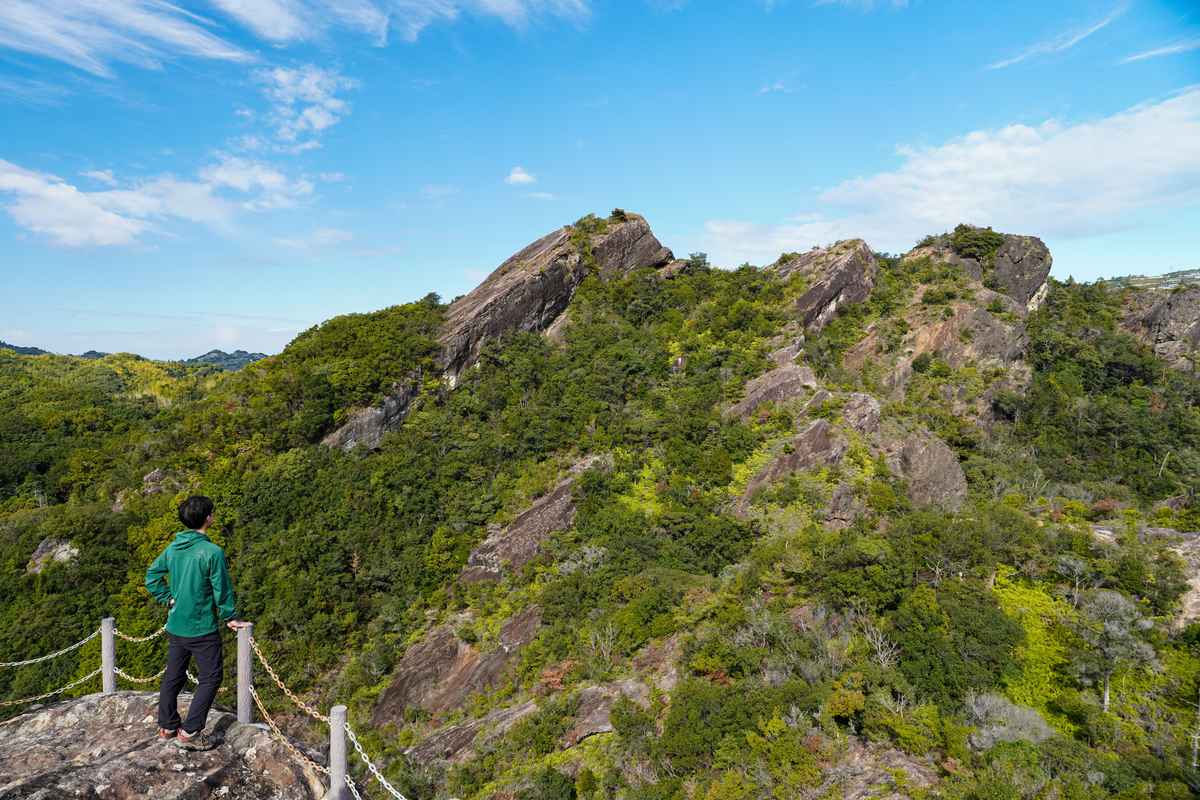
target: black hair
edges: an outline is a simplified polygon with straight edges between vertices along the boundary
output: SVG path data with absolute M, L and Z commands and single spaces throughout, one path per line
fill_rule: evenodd
M 206 496 L 196 495 L 188 498 L 179 505 L 178 516 L 182 524 L 188 528 L 194 530 L 203 526 L 214 509 L 213 501 Z

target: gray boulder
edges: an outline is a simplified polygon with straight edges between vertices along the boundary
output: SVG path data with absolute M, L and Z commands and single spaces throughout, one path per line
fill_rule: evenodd
M 1177 369 L 1190 371 L 1200 367 L 1200 296 L 1200 285 L 1169 292 L 1136 321 L 1139 332 L 1146 338 L 1157 354 Z
M 934 506 L 953 511 L 960 509 L 967 496 L 968 487 L 958 457 L 950 447 L 938 437 L 926 431 L 920 431 L 905 438 L 898 448 L 894 448 L 887 457 L 889 467 L 907 481 L 909 498 L 919 506 Z
M 739 509 L 744 511 L 755 493 L 761 488 L 785 478 L 792 473 L 838 463 L 847 451 L 848 445 L 845 439 L 827 420 L 819 419 L 814 421 L 789 443 L 790 452 L 786 452 L 771 462 L 750 480 L 739 503 Z
M 803 325 L 811 332 L 817 332 L 830 322 L 841 307 L 862 302 L 868 298 L 873 287 L 878 263 L 872 251 L 862 239 L 839 241 L 828 248 L 816 249 L 782 258 L 768 268 L 785 278 L 798 274 L 806 276 L 808 288 L 797 302 L 796 311 Z
M 768 402 L 779 403 L 799 397 L 818 387 L 816 375 L 808 366 L 789 363 L 778 367 L 753 379 L 746 384 L 744 398 L 726 411 L 725 416 L 729 418 L 736 417 L 744 420 L 750 418 L 759 407 Z
M 26 567 L 26 574 L 39 574 L 48 566 L 53 563 L 69 563 L 79 556 L 79 549 L 68 540 L 52 538 L 46 538 L 41 541 L 31 557 Z
M 1045 284 L 1052 265 L 1052 257 L 1044 242 L 1038 237 L 1005 234 L 1005 240 L 995 255 L 993 274 L 998 289 L 1028 308 Z

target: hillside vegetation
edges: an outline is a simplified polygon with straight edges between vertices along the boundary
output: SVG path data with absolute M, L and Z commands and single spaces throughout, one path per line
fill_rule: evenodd
M 231 374 L 113 355 L 97 360 L 0 354 L 0 659 L 46 652 L 74 641 L 111 613 L 126 632 L 151 632 L 164 618 L 142 587 L 143 569 L 176 532 L 175 505 L 190 492 L 213 496 L 242 611 L 289 684 L 318 706 L 344 702 L 410 798 L 713 800 L 820 797 L 1071 798 L 1187 798 L 1200 792 L 1190 735 L 1200 728 L 1200 631 L 1180 609 L 1190 574 L 1186 533 L 1200 531 L 1200 379 L 1163 361 L 1123 318 L 1133 288 L 1055 282 L 1020 296 L 1005 253 L 1030 241 L 968 226 L 925 241 L 908 257 L 871 254 L 866 245 L 784 256 L 771 268 L 712 269 L 703 258 L 606 270 L 602 234 L 623 235 L 635 215 L 615 214 L 568 230 L 579 257 L 555 256 L 579 282 L 551 336 L 527 324 L 487 340 L 452 390 L 442 378 L 443 324 L 451 309 L 437 298 L 334 319 L 303 333 L 282 352 Z M 378 449 L 325 447 L 321 439 L 411 383 L 419 393 Z M 0 674 L 0 698 L 31 695 L 87 673 L 98 656 L 93 642 L 72 659 Z M 32 570 L 30 556 L 44 540 L 71 541 L 79 556 Z M 122 648 L 122 667 L 137 675 L 158 672 L 161 650 Z M 296 718 L 291 732 L 321 742 Z

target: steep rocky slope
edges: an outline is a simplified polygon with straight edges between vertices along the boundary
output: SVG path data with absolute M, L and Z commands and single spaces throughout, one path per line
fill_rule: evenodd
M 547 331 L 559 321 L 581 281 L 593 270 L 604 276 L 622 275 L 639 268 L 664 266 L 674 257 L 654 236 L 643 216 L 622 213 L 620 218 L 584 220 L 544 236 L 507 259 L 476 288 L 450 305 L 439 339 L 441 351 L 436 362 L 448 387 L 452 389 L 464 371 L 474 364 L 484 343 L 517 331 Z M 359 445 L 377 447 L 383 435 L 401 422 L 420 389 L 422 375 L 414 375 L 378 406 L 357 411 L 350 420 L 323 439 L 328 446 L 350 448 Z

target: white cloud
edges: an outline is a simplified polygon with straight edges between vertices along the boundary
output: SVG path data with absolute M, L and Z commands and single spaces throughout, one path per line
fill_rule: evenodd
M 508 185 L 529 185 L 537 182 L 536 176 L 528 172 L 522 166 L 514 166 L 505 180 Z
M 95 181 L 111 186 L 115 186 L 117 182 L 111 170 L 89 170 L 80 173 L 81 176 L 90 178 Z
M 271 166 L 245 159 L 227 156 L 201 170 L 195 180 L 185 180 L 167 174 L 123 184 L 109 171 L 96 171 L 91 177 L 104 176 L 100 181 L 113 188 L 96 191 L 85 191 L 57 176 L 27 169 L 0 159 L 0 195 L 10 197 L 5 209 L 16 224 L 65 246 L 111 246 L 135 244 L 161 224 L 180 221 L 203 224 L 219 230 L 231 230 L 239 212 L 258 212 L 295 206 L 314 191 L 310 181 L 290 178 Z
M 988 69 L 999 69 L 1014 65 L 1036 56 L 1066 51 L 1109 25 L 1125 13 L 1128 8 L 1128 2 L 1122 2 L 1106 16 L 1100 20 L 1084 27 L 1068 31 L 1052 38 L 1033 44 L 1014 56 L 990 64 Z
M 58 84 L 32 79 L 0 76 L 0 99 L 22 102 L 34 106 L 59 106 L 69 93 L 67 89 Z
M 321 172 L 318 176 L 322 182 L 331 183 L 340 183 L 347 180 L 347 176 L 341 172 L 333 171 L 335 172 Z
M 1190 40 L 1178 42 L 1132 55 L 1122 59 L 1120 63 L 1126 64 L 1159 57 L 1179 54 L 1200 49 L 1200 37 Z
M 791 89 L 782 81 L 775 81 L 774 83 L 766 84 L 761 87 L 758 91 L 760 95 L 772 93 L 790 93 Z
M 976 131 L 931 148 L 899 148 L 902 164 L 896 170 L 846 181 L 818 195 L 823 212 L 794 217 L 780 224 L 762 225 L 740 220 L 713 220 L 706 223 L 706 244 L 718 263 L 733 264 L 745 260 L 764 263 L 786 250 L 799 250 L 845 238 L 864 237 L 877 249 L 903 251 L 925 234 L 945 231 L 961 221 L 993 226 L 998 229 L 1065 238 L 1107 233 L 1128 227 L 1134 215 L 1145 210 L 1182 207 L 1200 201 L 1200 85 L 1170 97 L 1138 106 L 1099 120 L 1071 124 L 1049 121 L 1037 126 L 1012 125 L 996 130 Z
M 51 4 L 40 0 L 4 0 L 0 5 L 0 47 L 61 61 L 96 75 L 111 77 L 110 63 L 116 61 L 131 63 L 146 67 L 159 67 L 164 60 L 181 55 L 241 62 L 252 61 L 252 55 L 208 31 L 208 21 L 162 0 L 59 0 Z
M 294 153 L 319 146 L 314 138 L 298 141 L 303 136 L 315 137 L 338 122 L 349 113 L 349 104 L 337 95 L 357 87 L 357 81 L 344 77 L 336 70 L 328 70 L 310 64 L 294 69 L 279 67 L 260 72 L 258 76 L 264 92 L 273 107 L 271 114 L 277 137 Z

